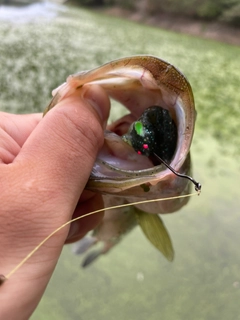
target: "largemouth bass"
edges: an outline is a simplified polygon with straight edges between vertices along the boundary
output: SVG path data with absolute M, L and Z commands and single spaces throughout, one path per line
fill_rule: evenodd
M 87 86 L 98 85 L 102 87 L 110 98 L 117 101 L 129 110 L 129 114 L 124 116 L 108 126 L 105 135 L 104 145 L 97 158 L 86 188 L 95 192 L 99 192 L 103 194 L 105 204 L 120 202 L 133 202 L 140 199 L 150 199 L 171 197 L 190 193 L 190 181 L 181 177 L 191 173 L 190 148 L 193 136 L 196 114 L 191 86 L 182 73 L 170 64 L 154 56 L 139 55 L 112 61 L 92 70 L 80 72 L 68 77 L 66 82 L 53 91 L 53 97 L 46 110 L 45 114 L 60 101 L 72 94 L 77 90 L 84 92 Z M 148 230 L 152 225 L 155 234 L 159 231 L 166 234 L 163 241 L 168 242 L 168 248 L 164 254 L 171 260 L 173 255 L 169 250 L 173 252 L 170 239 L 159 217 L 153 218 L 145 214 L 141 215 L 141 211 L 149 213 L 169 213 L 180 209 L 188 200 L 186 198 L 139 205 L 132 209 L 129 217 L 123 215 L 121 219 L 132 228 L 138 221 L 145 234 L 149 238 Z M 108 231 L 101 232 L 109 222 L 110 212 L 93 236 L 98 240 L 105 241 L 106 246 L 102 253 L 107 252 L 110 247 L 109 243 L 115 243 L 110 239 L 117 238 L 111 233 L 114 229 L 112 224 L 108 237 Z M 183 176 L 177 175 L 159 160 L 160 154 L 171 168 Z M 127 233 L 128 228 L 124 227 L 124 231 L 119 232 L 121 222 L 115 231 L 116 235 Z M 156 246 L 156 239 L 151 238 L 151 242 Z M 90 240 L 90 246 L 95 242 Z M 143 139 L 141 144 L 139 139 Z M 133 220 L 131 214 L 135 217 Z

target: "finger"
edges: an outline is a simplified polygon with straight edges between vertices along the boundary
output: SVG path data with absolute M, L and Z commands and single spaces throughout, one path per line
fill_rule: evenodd
M 26 141 L 17 157 L 11 165 L 6 167 L 5 177 L 6 181 L 2 180 L 4 187 L 2 195 L 9 212 L 13 213 L 7 217 L 9 234 L 12 238 L 9 244 L 16 245 L 16 250 L 26 250 L 23 244 L 28 246 L 32 242 L 26 240 L 26 229 L 28 237 L 36 244 L 42 239 L 64 223 L 70 220 L 83 190 L 89 178 L 97 153 L 103 142 L 103 124 L 106 120 L 109 110 L 109 100 L 104 90 L 97 86 L 92 86 L 83 94 L 79 91 L 67 98 L 49 112 L 39 123 L 33 132 Z M 68 233 L 67 227 L 50 240 L 58 245 L 63 245 Z
M 74 219 L 78 217 L 82 217 L 78 220 L 73 222 L 71 225 L 67 239 L 65 243 L 71 243 L 77 241 L 87 234 L 90 230 L 95 229 L 97 226 L 101 221 L 104 215 L 104 210 L 100 212 L 90 215 L 83 217 L 85 214 L 88 214 L 97 210 L 103 209 L 104 207 L 104 203 L 101 194 L 97 194 L 92 197 L 84 202 L 79 203 L 75 210 L 75 211 L 72 218 Z
M 25 142 L 21 150 L 12 163 L 1 168 L 1 191 L 0 225 L 4 233 L 0 234 L 1 245 L 4 250 L 1 254 L 1 273 L 6 274 L 42 240 L 54 230 L 71 218 L 80 196 L 89 178 L 97 153 L 103 142 L 103 127 L 109 113 L 109 100 L 106 94 L 100 87 L 91 87 L 82 95 L 80 91 L 62 101 L 48 113 L 39 123 Z M 14 308 L 21 311 L 22 318 L 28 318 L 39 300 L 47 284 L 55 266 L 68 232 L 68 228 L 65 228 L 56 234 L 34 254 L 26 264 L 3 285 L 2 294 L 5 302 L 14 300 Z M 1 300 L 0 318 L 8 318 L 3 316 L 7 314 L 10 320 L 9 311 L 2 307 L 6 305 Z
M 6 112 L 1 112 L 1 122 L 0 126 L 2 130 L 3 130 L 20 146 L 24 145 L 23 144 L 37 125 L 40 121 L 42 119 L 42 115 L 41 113 L 29 114 L 25 114 L 21 115 L 5 113 Z
M 0 163 L 7 164 L 12 163 L 14 159 L 20 151 L 22 146 L 26 140 L 42 118 L 42 114 L 21 115 L 17 115 L 1 112 L 0 115 Z
M 21 151 L 16 158 L 14 162 L 15 167 L 19 172 L 19 167 L 24 167 L 27 162 L 27 168 L 29 179 L 26 181 L 26 173 L 23 168 L 23 176 L 19 177 L 22 182 L 19 191 L 23 192 L 24 196 L 32 198 L 31 191 L 29 194 L 29 184 L 32 190 L 38 190 L 38 194 L 36 199 L 36 203 L 43 199 L 51 212 L 56 211 L 56 204 L 61 211 L 68 212 L 70 217 L 78 201 L 80 195 L 86 184 L 99 149 L 102 145 L 103 141 L 103 124 L 106 120 L 108 116 L 109 106 L 109 100 L 105 92 L 98 86 L 88 88 L 83 97 L 80 91 L 62 101 L 46 115 L 26 141 Z

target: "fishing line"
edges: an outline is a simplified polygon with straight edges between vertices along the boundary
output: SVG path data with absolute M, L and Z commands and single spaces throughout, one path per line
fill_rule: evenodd
M 0 286 L 16 272 L 33 254 L 49 239 L 55 234 L 69 224 L 85 217 L 104 211 L 106 211 L 114 209 L 137 205 L 140 204 L 156 202 L 163 201 L 172 200 L 182 198 L 190 197 L 195 195 L 199 195 L 199 192 L 195 193 L 184 195 L 165 198 L 154 199 L 138 201 L 136 202 L 123 204 L 100 209 L 90 212 L 82 216 L 80 216 L 69 221 L 62 225 L 56 229 L 37 245 L 20 263 L 5 276 L 0 274 Z
M 170 170 L 176 175 L 182 178 L 188 179 L 189 180 L 195 185 L 195 189 L 198 193 L 199 195 L 201 191 L 201 184 L 191 177 L 187 175 L 183 174 L 180 173 L 176 171 L 160 157 L 155 153 L 154 152 L 155 157 L 160 161 Z

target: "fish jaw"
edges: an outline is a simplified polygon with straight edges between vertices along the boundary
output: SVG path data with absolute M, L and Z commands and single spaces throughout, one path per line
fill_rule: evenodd
M 178 133 L 177 144 L 176 150 L 170 164 L 176 171 L 182 172 L 188 155 L 194 131 L 195 117 L 196 115 L 191 87 L 189 83 L 183 75 L 174 67 L 170 64 L 162 60 L 152 56 L 134 56 L 113 61 L 93 70 L 81 72 L 68 77 L 66 82 L 53 92 L 54 96 L 46 110 L 45 113 L 60 101 L 78 90 L 82 93 L 82 98 L 87 87 L 93 85 L 100 85 L 112 99 L 116 100 L 126 107 L 130 112 L 131 119 L 137 119 L 147 107 L 154 105 L 158 105 L 168 110 L 176 124 Z M 109 194 L 116 194 L 123 196 L 146 198 L 146 196 L 151 198 L 157 194 L 166 194 L 165 187 L 170 188 L 176 187 L 176 185 L 182 185 L 182 190 L 185 190 L 186 181 L 174 176 L 170 170 L 166 169 L 163 165 L 150 167 L 148 165 L 136 170 L 130 169 L 131 174 L 127 172 L 121 166 L 122 162 L 120 160 L 119 170 L 113 170 L 109 165 L 110 160 L 104 155 L 102 160 L 100 152 L 87 185 L 87 188 L 91 190 Z M 108 156 L 117 152 L 112 149 Z M 107 144 L 107 136 L 105 133 L 105 148 Z M 112 126 L 113 133 L 115 131 L 114 126 Z M 104 172 L 100 172 L 103 167 Z M 115 164 L 114 159 L 112 163 Z M 172 182 L 176 180 L 175 184 Z
M 149 177 L 150 183 L 146 182 L 139 184 L 139 182 L 136 178 L 136 185 L 117 192 L 106 192 L 102 191 L 105 201 L 109 197 L 114 200 L 115 205 L 123 198 L 125 202 L 130 204 L 144 200 L 147 203 L 139 204 L 134 204 L 137 208 L 146 212 L 156 214 L 172 213 L 179 210 L 188 203 L 190 197 L 178 197 L 181 196 L 188 195 L 191 191 L 192 186 L 189 180 L 177 177 L 169 170 L 164 179 Z M 180 172 L 183 174 L 190 175 L 191 173 L 191 158 L 189 153 L 184 163 L 181 168 Z M 104 206 L 107 207 L 109 203 L 107 201 Z M 118 181 L 116 181 L 115 188 L 118 186 Z M 139 180 L 144 178 L 140 177 Z M 153 183 L 155 180 L 155 184 Z

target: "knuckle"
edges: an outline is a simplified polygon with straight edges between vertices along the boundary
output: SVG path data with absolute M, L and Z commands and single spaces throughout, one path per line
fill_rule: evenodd
M 64 111 L 63 113 L 64 119 L 64 123 L 65 121 L 68 128 L 69 133 L 70 132 L 69 136 L 70 144 L 74 144 L 74 148 L 82 149 L 86 152 L 90 153 L 90 154 L 97 151 L 103 142 L 103 130 L 99 121 L 94 115 L 89 116 L 89 112 L 83 112 L 74 118 L 69 116 L 68 112 Z

